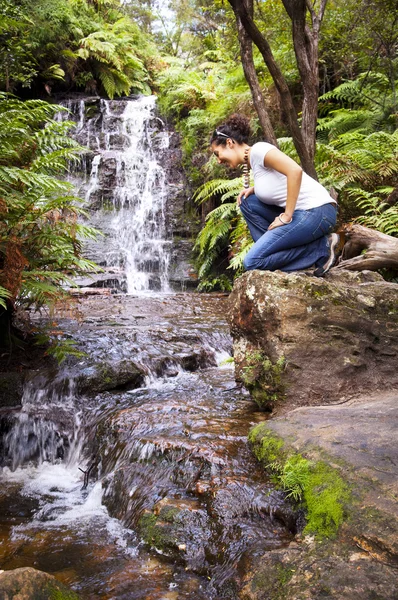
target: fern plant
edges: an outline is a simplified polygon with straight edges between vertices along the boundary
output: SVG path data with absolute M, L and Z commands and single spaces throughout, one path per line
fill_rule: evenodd
M 348 191 L 349 197 L 353 198 L 356 204 L 361 210 L 363 214 L 357 217 L 356 221 L 363 225 L 380 231 L 388 235 L 394 236 L 398 236 L 398 205 L 391 206 L 385 200 L 388 195 L 394 190 L 390 187 L 376 189 L 372 192 L 367 192 L 364 190 L 354 188 Z
M 194 198 L 198 203 L 202 203 L 215 197 L 220 199 L 221 204 L 207 215 L 205 224 L 197 238 L 194 248 L 197 254 L 198 272 L 201 289 L 209 290 L 209 281 L 213 281 L 217 264 L 225 249 L 229 248 L 229 268 L 236 272 L 241 271 L 243 259 L 252 241 L 245 222 L 236 203 L 236 198 L 242 187 L 242 181 L 239 177 L 231 180 L 219 179 L 207 182 L 196 191 Z
M 356 80 L 346 82 L 321 97 L 321 112 L 324 116 L 318 122 L 317 168 L 321 182 L 327 187 L 333 186 L 339 193 L 340 203 L 347 217 L 356 219 L 364 225 L 375 228 L 391 235 L 398 235 L 397 208 L 385 202 L 387 196 L 396 185 L 398 174 L 398 133 L 394 91 L 388 78 L 382 73 L 370 72 L 359 76 Z
M 149 88 L 145 83 L 148 77 L 144 64 L 137 55 L 136 50 L 132 42 L 132 29 L 136 26 L 124 17 L 112 24 L 104 24 L 101 29 L 80 40 L 80 48 L 77 55 L 87 61 L 94 77 L 100 80 L 107 95 L 111 98 L 115 96 L 127 95 L 131 92 L 147 92 Z
M 2 306 L 10 316 L 17 306 L 36 306 L 51 305 L 66 295 L 65 285 L 73 285 L 72 277 L 95 268 L 94 264 L 82 257 L 83 238 L 94 238 L 96 233 L 94 229 L 78 222 L 78 217 L 85 214 L 79 205 L 81 201 L 71 194 L 72 188 L 71 184 L 58 178 L 59 174 L 67 169 L 68 163 L 79 160 L 83 149 L 67 135 L 74 123 L 54 121 L 54 117 L 61 107 L 38 100 L 22 101 L 0 92 L 0 297 Z

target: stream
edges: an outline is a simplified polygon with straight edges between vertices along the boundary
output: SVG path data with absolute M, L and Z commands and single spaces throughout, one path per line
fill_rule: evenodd
M 144 297 L 118 295 L 82 298 L 73 319 L 58 314 L 59 325 L 77 340 L 87 356 L 55 373 L 39 373 L 26 388 L 22 410 L 12 414 L 4 443 L 0 498 L 0 564 L 3 569 L 31 566 L 49 572 L 81 594 L 83 598 L 123 599 L 232 598 L 246 570 L 255 567 L 256 557 L 268 549 L 282 547 L 290 542 L 295 521 L 281 494 L 273 489 L 250 452 L 246 440 L 249 427 L 265 418 L 244 390 L 236 386 L 232 365 L 225 361 L 231 350 L 231 342 L 224 318 L 228 299 L 222 295 L 184 294 Z M 143 367 L 142 383 L 122 380 L 127 359 Z M 111 363 L 120 380 L 104 381 L 92 374 Z M 161 534 L 150 528 L 157 517 Z M 83 473 L 94 463 L 88 477 Z
M 71 100 L 66 103 L 76 124 L 75 138 L 90 149 L 80 172 L 69 173 L 79 195 L 85 199 L 91 223 L 104 233 L 101 239 L 88 245 L 85 253 L 104 269 L 76 282 L 87 294 L 74 297 L 51 316 L 64 342 L 73 340 L 83 355 L 70 357 L 59 367 L 33 372 L 24 389 L 22 407 L 1 414 L 0 459 L 0 568 L 5 570 L 28 566 L 51 573 L 86 599 L 204 600 L 235 599 L 265 551 L 287 546 L 295 533 L 295 514 L 281 492 L 276 491 L 250 452 L 246 437 L 251 426 L 266 419 L 244 389 L 236 384 L 231 360 L 232 342 L 226 321 L 228 298 L 225 294 L 184 293 L 188 259 L 173 251 L 173 189 L 163 164 L 169 145 L 169 133 L 156 114 L 154 97 L 123 100 Z M 170 271 L 183 278 L 171 284 Z M 31 319 L 41 322 L 42 317 L 33 314 Z

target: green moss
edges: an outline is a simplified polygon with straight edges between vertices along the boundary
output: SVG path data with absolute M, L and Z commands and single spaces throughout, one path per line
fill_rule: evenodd
M 138 525 L 138 531 L 140 536 L 144 541 L 147 544 L 160 550 L 164 550 L 175 545 L 175 540 L 163 526 L 159 522 L 160 518 L 151 513 L 145 513 L 140 519 Z
M 293 569 L 292 569 L 288 566 L 283 566 L 282 564 L 278 564 L 277 566 L 277 570 L 278 580 L 281 585 L 284 586 L 290 581 L 293 575 L 294 571 Z
M 322 284 L 317 282 L 315 283 L 312 282 L 305 285 L 304 289 L 307 294 L 317 299 L 321 299 L 325 297 L 325 296 L 330 297 L 331 293 L 330 287 L 325 284 Z
M 68 590 L 62 586 L 59 587 L 51 583 L 47 588 L 48 600 L 79 600 L 79 596 L 71 590 Z
M 350 503 L 351 495 L 348 486 L 338 474 L 336 470 L 323 462 L 316 462 L 310 472 L 308 483 L 304 490 L 304 499 L 308 513 L 308 520 L 305 531 L 311 533 L 315 533 L 322 537 L 330 537 L 336 534 L 339 527 L 344 522 L 345 512 L 345 507 Z
M 244 384 L 259 407 L 267 410 L 272 409 L 274 402 L 284 396 L 285 390 L 282 380 L 282 375 L 286 366 L 286 361 L 284 357 L 280 357 L 274 364 L 263 352 L 259 351 L 246 354 L 246 365 L 243 369 L 241 377 Z
M 281 459 L 283 452 L 284 443 L 282 439 L 276 436 L 268 429 L 266 424 L 262 423 L 253 428 L 249 433 L 248 439 L 253 446 L 253 450 L 256 458 L 266 466 L 275 461 Z
M 321 538 L 330 538 L 335 536 L 347 513 L 347 506 L 352 502 L 351 493 L 347 484 L 340 476 L 336 468 L 331 467 L 323 461 L 311 461 L 302 455 L 286 447 L 284 441 L 274 433 L 268 429 L 266 424 L 261 424 L 252 429 L 249 435 L 249 441 L 252 445 L 255 456 L 272 475 L 277 485 L 305 507 L 307 515 L 307 524 L 305 528 L 305 533 L 312 533 Z
M 172 506 L 164 506 L 161 510 L 159 516 L 163 521 L 170 523 L 174 523 L 177 519 L 181 511 L 177 508 Z

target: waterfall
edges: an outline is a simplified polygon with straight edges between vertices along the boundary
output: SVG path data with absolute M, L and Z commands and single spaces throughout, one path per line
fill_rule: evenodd
M 31 461 L 37 464 L 52 463 L 63 461 L 67 464 L 76 463 L 81 452 L 81 441 L 79 437 L 81 411 L 79 410 L 74 381 L 72 379 L 63 381 L 61 386 L 54 382 L 42 380 L 38 378 L 25 386 L 21 411 L 14 416 L 11 429 L 5 436 L 3 441 L 5 461 L 13 470 Z
M 91 171 L 80 179 L 74 175 L 78 195 L 85 198 L 86 206 L 90 213 L 90 223 L 105 235 L 99 241 L 87 245 L 89 257 L 102 266 L 107 274 L 112 274 L 117 286 L 130 294 L 143 293 L 153 290 L 164 292 L 170 292 L 169 279 L 170 247 L 171 243 L 166 231 L 165 204 L 167 197 L 166 174 L 161 163 L 169 144 L 169 135 L 160 119 L 156 115 L 156 100 L 154 96 L 113 101 L 100 99 L 70 100 L 63 104 L 71 111 L 71 115 L 62 115 L 62 119 L 71 118 L 76 121 L 75 138 L 91 151 Z

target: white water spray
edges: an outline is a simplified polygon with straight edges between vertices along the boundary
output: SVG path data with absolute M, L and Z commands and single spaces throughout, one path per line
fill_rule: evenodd
M 166 174 L 160 159 L 169 146 L 169 135 L 155 114 L 155 96 L 143 97 L 137 99 L 116 101 L 102 100 L 95 105 L 86 104 L 82 101 L 69 101 L 67 106 L 77 120 L 75 135 L 80 143 L 90 148 L 94 154 L 91 165 L 91 173 L 78 194 L 84 193 L 86 204 L 92 214 L 90 222 L 105 234 L 91 257 L 107 270 L 124 276 L 125 282 L 124 288 L 129 294 L 144 293 L 152 290 L 164 293 L 170 292 L 169 279 L 170 247 L 171 241 L 167 239 L 165 220 L 165 204 L 167 196 Z M 96 113 L 90 117 L 90 111 L 93 107 Z

